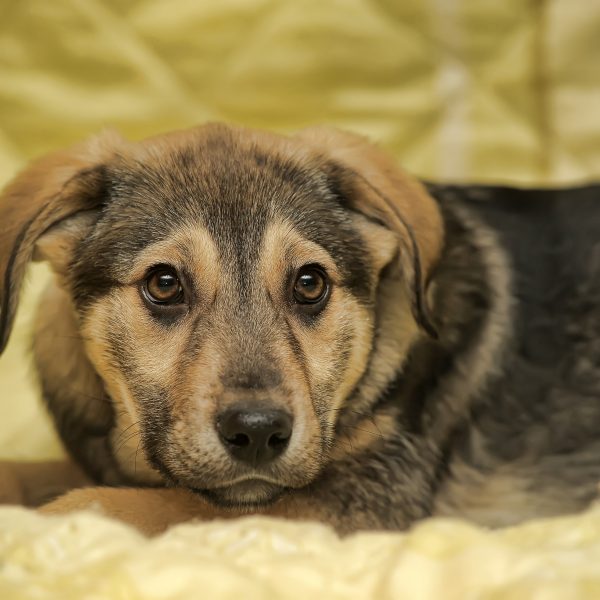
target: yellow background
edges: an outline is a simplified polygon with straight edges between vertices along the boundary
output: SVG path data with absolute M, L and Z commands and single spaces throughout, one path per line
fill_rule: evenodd
M 22 0 L 0 0 L 0 183 L 6 182 L 29 158 L 68 144 L 110 125 L 135 138 L 216 118 L 285 131 L 320 121 L 363 132 L 390 149 L 406 167 L 421 176 L 437 180 L 507 182 L 531 185 L 581 182 L 600 177 L 600 0 L 428 0 Z M 58 447 L 38 405 L 24 355 L 31 309 L 45 272 L 37 266 L 33 285 L 26 290 L 17 328 L 7 354 L 0 361 L 0 390 L 3 418 L 0 455 L 22 457 L 58 454 Z

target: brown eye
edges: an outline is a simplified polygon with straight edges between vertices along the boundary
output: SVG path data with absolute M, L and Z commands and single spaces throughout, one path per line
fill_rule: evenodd
M 329 288 L 327 279 L 323 270 L 316 266 L 308 265 L 300 269 L 296 277 L 293 290 L 294 299 L 301 304 L 316 304 L 322 301 L 326 296 Z
M 183 288 L 181 284 L 176 271 L 172 267 L 164 266 L 160 266 L 155 269 L 149 274 L 144 283 L 144 292 L 146 296 L 152 303 L 160 305 L 166 305 L 179 304 L 183 302 Z

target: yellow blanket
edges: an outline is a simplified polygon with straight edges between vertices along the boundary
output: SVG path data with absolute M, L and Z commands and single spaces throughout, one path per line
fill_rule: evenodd
M 386 146 L 414 173 L 431 179 L 536 184 L 577 183 L 600 177 L 600 5 L 597 0 L 471 2 L 467 0 L 108 0 L 29 0 L 0 3 L 0 184 L 33 155 L 73 142 L 110 124 L 134 138 L 215 118 L 286 131 L 321 121 L 365 133 Z M 340 542 L 327 528 L 257 519 L 180 527 L 150 542 L 125 527 L 91 515 L 48 520 L 23 510 L 4 508 L 0 510 L 0 598 L 189 598 L 196 597 L 461 598 L 530 598 L 600 598 L 600 509 L 581 516 L 524 525 L 507 531 L 486 532 L 462 523 L 434 520 L 405 535 L 362 535 Z M 43 266 L 36 266 L 25 294 L 13 340 L 0 362 L 0 457 L 25 459 L 61 456 L 62 451 L 31 385 L 26 353 L 28 324 L 37 292 L 47 275 Z
M 228 599 L 337 599 L 384 600 L 413 599 L 452 600 L 489 599 L 598 600 L 600 594 L 600 506 L 584 515 L 530 523 L 516 528 L 490 533 L 461 522 L 438 519 L 423 523 L 407 534 L 362 533 L 341 541 L 325 526 L 255 518 L 199 525 L 189 524 L 176 527 L 160 537 L 149 541 L 123 525 L 92 515 L 83 514 L 61 518 L 44 518 L 21 509 L 0 510 L 0 598 L 9 599 L 187 600 L 195 598 Z

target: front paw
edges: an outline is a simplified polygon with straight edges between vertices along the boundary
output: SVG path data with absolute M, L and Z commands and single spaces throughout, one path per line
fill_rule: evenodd
M 73 490 L 42 506 L 38 510 L 44 514 L 51 514 L 60 515 L 82 510 L 93 510 L 99 512 L 104 512 L 104 507 L 108 499 L 110 507 L 110 488 L 102 488 L 88 487 Z
M 172 525 L 193 519 L 208 520 L 217 517 L 226 517 L 231 515 L 219 514 L 203 500 L 183 489 L 90 487 L 74 490 L 43 506 L 40 510 L 43 514 L 60 515 L 82 510 L 90 510 L 132 525 L 145 534 L 152 535 L 162 532 Z

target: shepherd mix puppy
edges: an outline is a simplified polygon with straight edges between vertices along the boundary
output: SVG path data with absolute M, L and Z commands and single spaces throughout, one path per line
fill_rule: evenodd
M 400 529 L 431 514 L 460 515 L 493 526 L 580 509 L 595 498 L 600 477 L 600 187 L 560 191 L 522 191 L 503 188 L 427 188 L 402 172 L 387 156 L 360 137 L 317 127 L 288 137 L 215 123 L 134 143 L 108 132 L 74 149 L 46 157 L 29 167 L 8 186 L 0 201 L 0 346 L 7 344 L 26 267 L 31 259 L 48 261 L 55 274 L 37 312 L 33 348 L 42 394 L 67 449 L 83 473 L 66 464 L 2 465 L 3 500 L 35 505 L 90 480 L 41 508 L 50 513 L 95 506 L 152 534 L 178 521 L 256 513 L 324 521 L 343 533 L 364 529 Z

